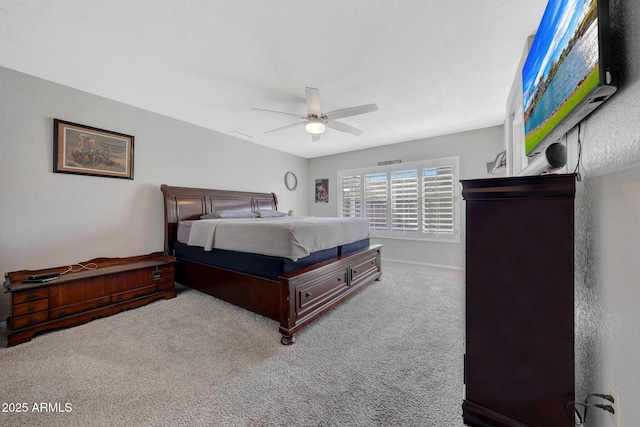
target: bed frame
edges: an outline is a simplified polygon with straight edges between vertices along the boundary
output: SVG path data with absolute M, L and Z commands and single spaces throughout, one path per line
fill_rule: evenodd
M 272 280 L 179 258 L 176 267 L 176 282 L 280 322 L 281 344 L 288 345 L 295 343 L 295 333 L 322 314 L 331 309 L 362 288 L 381 277 L 381 245 L 371 245 L 366 248 L 344 255 L 280 276 L 278 280 Z M 275 194 L 181 187 L 173 187 L 163 184 L 161 188 L 164 198 L 165 230 L 164 251 L 173 256 L 179 221 L 198 219 L 204 214 L 225 209 L 242 210 L 269 209 L 277 211 L 277 198 Z

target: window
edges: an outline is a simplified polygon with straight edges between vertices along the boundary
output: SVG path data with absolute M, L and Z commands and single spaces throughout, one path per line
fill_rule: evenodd
M 391 222 L 393 231 L 418 231 L 418 175 L 416 169 L 411 170 L 394 171 L 390 172 L 391 200 Z
M 339 216 L 344 217 L 361 217 L 361 202 L 362 198 L 361 193 L 361 176 L 343 176 L 340 180 L 341 196 L 340 211 Z
M 455 230 L 454 211 L 454 169 L 450 166 L 422 168 L 422 190 L 423 194 L 422 217 L 423 230 L 427 233 L 431 232 L 436 233 L 453 234 Z
M 456 187 L 459 158 L 454 157 L 441 159 L 383 166 L 337 172 L 340 196 L 339 215 L 343 217 L 362 217 L 369 220 L 372 237 L 385 237 L 436 240 L 459 242 L 458 217 L 458 201 Z
M 364 217 L 370 220 L 370 228 L 376 230 L 387 230 L 387 178 L 386 173 L 371 173 L 364 175 L 364 187 L 363 191 L 364 195 Z

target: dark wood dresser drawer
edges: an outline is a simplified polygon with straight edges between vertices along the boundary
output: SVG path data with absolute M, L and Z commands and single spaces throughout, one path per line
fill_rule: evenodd
M 106 306 L 111 303 L 111 296 L 103 296 L 103 297 L 82 302 L 54 308 L 50 310 L 50 315 L 51 319 L 55 319 L 67 316 L 85 311 L 94 309 Z
M 353 265 L 351 267 L 351 280 L 350 285 L 353 286 L 368 280 L 370 276 L 378 274 L 380 270 L 379 262 L 379 258 L 376 253 L 364 259 L 359 260 Z
M 157 290 L 160 291 L 173 288 L 175 287 L 175 283 L 173 277 L 172 277 L 170 281 L 163 282 L 161 283 L 157 283 L 156 286 Z
M 36 288 L 28 290 L 16 292 L 13 292 L 13 305 L 47 298 L 48 298 L 49 294 L 49 290 L 46 286 L 41 288 Z
M 44 311 L 48 309 L 48 299 L 42 299 L 34 301 L 20 304 L 14 304 L 13 309 L 13 315 L 16 317 L 32 314 L 37 312 Z
M 112 297 L 113 302 L 119 302 L 147 295 L 152 294 L 156 291 L 156 285 L 150 286 L 116 294 L 113 294 Z
M 296 297 L 296 312 L 298 318 L 303 317 L 334 297 L 338 294 L 348 289 L 347 270 L 342 268 L 324 277 L 320 277 L 316 280 L 296 287 L 295 295 Z
M 17 329 L 38 324 L 39 323 L 44 322 L 48 320 L 48 311 L 44 311 L 36 313 L 30 315 L 22 316 L 13 318 L 12 325 L 13 329 Z

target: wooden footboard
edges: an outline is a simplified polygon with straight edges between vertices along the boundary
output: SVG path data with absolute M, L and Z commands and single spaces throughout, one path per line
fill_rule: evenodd
M 280 280 L 286 288 L 288 304 L 287 311 L 287 319 L 282 319 L 279 330 L 282 335 L 281 342 L 286 345 L 291 344 L 295 341 L 294 334 L 299 330 L 322 314 L 331 309 L 368 284 L 381 277 L 381 245 L 373 245 L 366 249 L 300 270 L 280 277 Z
M 282 334 L 281 343 L 287 345 L 295 343 L 295 333 L 325 312 L 333 308 L 357 291 L 381 277 L 381 245 L 371 245 L 370 247 L 316 264 L 280 277 L 279 281 L 270 280 L 233 271 L 181 259 L 176 266 L 176 281 L 182 284 L 277 321 L 281 324 L 278 331 Z

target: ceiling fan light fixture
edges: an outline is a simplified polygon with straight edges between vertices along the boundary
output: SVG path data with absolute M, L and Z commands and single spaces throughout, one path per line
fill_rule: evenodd
M 357 136 L 361 135 L 363 131 L 352 126 L 346 124 L 337 120 L 344 118 L 372 112 L 379 110 L 376 104 L 369 104 L 344 108 L 323 113 L 318 89 L 306 87 L 306 100 L 308 113 L 304 116 L 298 114 L 258 108 L 252 108 L 252 110 L 263 111 L 283 115 L 295 117 L 298 121 L 294 123 L 274 129 L 270 130 L 264 133 L 269 133 L 303 125 L 306 132 L 312 136 L 312 141 L 319 141 L 321 134 L 325 132 L 327 127 L 329 127 L 334 130 Z
M 311 117 L 305 125 L 305 130 L 307 133 L 314 134 L 321 134 L 325 132 L 326 128 L 326 127 L 323 121 L 316 117 Z

